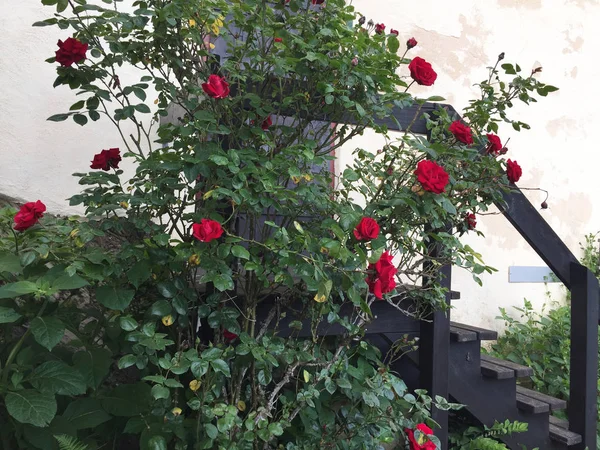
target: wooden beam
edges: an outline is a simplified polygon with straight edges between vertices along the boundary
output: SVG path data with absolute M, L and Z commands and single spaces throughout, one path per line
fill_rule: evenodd
M 578 263 L 572 263 L 570 267 L 571 271 L 571 315 L 570 396 L 568 408 L 569 430 L 582 436 L 582 442 L 573 448 L 577 450 L 597 450 L 596 441 L 598 411 L 597 410 L 598 356 L 598 315 L 600 297 L 598 281 L 595 276 L 590 270 Z

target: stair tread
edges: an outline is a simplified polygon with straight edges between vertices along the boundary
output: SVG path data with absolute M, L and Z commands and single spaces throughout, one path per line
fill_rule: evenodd
M 583 438 L 578 434 L 550 423 L 549 428 L 549 434 L 551 439 L 555 441 L 559 442 L 565 445 L 570 446 L 581 443 Z
M 486 361 L 482 360 L 480 363 L 481 368 L 481 372 L 485 377 L 497 379 L 507 379 L 514 378 L 515 373 L 513 369 L 511 369 Z
M 453 326 L 451 324 L 450 331 L 451 340 L 455 342 L 466 342 L 477 341 L 478 337 L 477 333 Z
M 460 323 L 454 322 L 450 322 L 451 327 L 453 327 L 472 332 L 476 333 L 480 340 L 497 340 L 498 334 L 496 331 L 482 328 Z
M 550 407 L 548 403 L 543 402 L 527 396 L 517 392 L 516 396 L 517 406 L 520 410 L 527 412 L 536 414 L 541 413 L 545 413 L 550 411 Z
M 516 363 L 509 361 L 504 360 L 488 355 L 481 354 L 481 360 L 483 361 L 490 362 L 494 364 L 514 370 L 515 376 L 520 377 L 527 377 L 533 375 L 533 369 L 529 367 L 520 365 Z
M 538 392 L 534 390 L 528 389 L 522 386 L 517 386 L 517 392 L 521 394 L 534 399 L 540 401 L 549 405 L 551 411 L 556 411 L 564 409 L 567 407 L 567 402 L 564 400 L 552 397 L 548 395 Z
M 549 415 L 549 420 L 550 424 L 554 425 L 560 428 L 568 429 L 569 425 L 569 423 L 567 420 L 556 417 L 551 415 L 550 417 Z

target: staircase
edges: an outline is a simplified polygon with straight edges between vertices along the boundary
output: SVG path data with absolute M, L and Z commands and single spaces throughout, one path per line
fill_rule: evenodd
M 481 342 L 487 340 L 497 340 L 497 332 L 462 324 L 451 322 L 449 354 L 449 392 L 453 401 L 466 405 L 468 411 L 485 425 L 492 426 L 495 420 L 501 422 L 507 419 L 527 423 L 529 431 L 501 438 L 512 449 L 521 449 L 523 444 L 527 450 L 537 448 L 544 450 L 564 450 L 582 442 L 581 436 L 568 430 L 568 422 L 553 416 L 553 412 L 566 409 L 567 405 L 566 401 L 548 396 L 522 386 L 533 373 L 531 368 L 481 354 Z M 418 384 L 416 376 L 419 358 L 418 351 L 413 351 L 396 363 L 394 367 L 409 384 L 411 380 Z M 400 333 L 385 333 L 384 339 L 389 346 L 402 337 Z

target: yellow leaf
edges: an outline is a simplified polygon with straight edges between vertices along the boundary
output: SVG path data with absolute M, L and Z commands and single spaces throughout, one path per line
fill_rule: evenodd
M 240 400 L 240 401 L 237 402 L 237 407 L 239 411 L 244 412 L 246 410 L 246 406 L 245 402 Z
M 189 265 L 194 266 L 198 266 L 200 263 L 200 259 L 199 255 L 195 254 L 194 254 L 190 256 L 188 260 Z
M 307 182 L 312 180 L 312 176 L 308 174 L 304 174 L 303 177 Z
M 222 16 L 219 16 L 211 26 L 211 29 L 214 35 L 219 35 L 221 27 L 222 28 L 224 24 L 224 23 L 222 19 Z
M 298 184 L 301 179 L 301 177 L 293 176 L 292 175 L 292 179 L 295 184 Z
M 189 384 L 189 388 L 194 392 L 195 392 L 199 389 L 201 385 L 201 381 L 197 380 L 191 380 Z
M 206 200 L 212 196 L 213 190 L 211 190 L 207 192 L 203 195 L 203 200 Z
M 215 45 L 211 42 L 210 44 L 209 42 L 209 47 L 211 50 L 215 48 Z
M 311 375 L 308 371 L 304 370 L 303 371 L 303 377 L 305 382 L 308 383 L 310 380 L 311 379 Z
M 71 231 L 70 236 L 72 238 L 76 237 L 79 233 L 79 229 L 76 228 Z
M 322 303 L 326 301 L 327 297 L 323 294 L 321 294 L 317 293 L 314 298 L 315 301 L 319 303 Z
M 165 316 L 161 319 L 164 326 L 169 326 L 173 325 L 174 321 L 172 315 L 168 315 L 166 316 Z
M 127 202 L 123 201 L 119 203 L 120 206 L 125 209 L 128 209 L 129 206 Z
M 188 24 L 189 27 L 195 27 L 196 25 L 196 21 L 193 19 L 189 19 Z
M 176 408 L 173 408 L 171 412 L 172 412 L 173 415 L 177 416 L 181 415 L 182 411 L 182 409 L 178 407 L 174 407 Z

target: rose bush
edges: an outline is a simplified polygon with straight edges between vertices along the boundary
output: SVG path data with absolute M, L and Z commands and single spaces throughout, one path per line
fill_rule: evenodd
M 408 93 L 408 76 L 422 86 L 432 86 L 438 75 L 424 59 L 407 57 L 417 41 L 381 32 L 342 0 L 265 2 L 187 1 L 136 1 L 132 10 L 123 10 L 119 2 L 43 0 L 56 8 L 55 16 L 35 25 L 58 27 L 83 45 L 71 47 L 74 65 L 65 68 L 66 59 L 49 58 L 57 68 L 56 87 L 75 89 L 78 99 L 67 111 L 48 118 L 57 122 L 71 119 L 81 126 L 102 119 L 112 121 L 124 145 L 98 153 L 82 148 L 81 168 L 93 157 L 91 171 L 76 174 L 83 189 L 69 201 L 85 210 L 85 218 L 41 218 L 41 207 L 1 213 L 0 264 L 0 427 L 6 448 L 56 448 L 54 436 L 69 436 L 93 447 L 200 449 L 340 448 L 375 448 L 430 420 L 429 407 L 450 408 L 446 401 L 411 392 L 365 335 L 374 301 L 386 301 L 401 314 L 406 301 L 422 314 L 445 305 L 445 293 L 436 272 L 440 265 L 453 263 L 477 274 L 493 271 L 458 236 L 465 231 L 465 214 L 479 214 L 501 196 L 516 172 L 504 169 L 504 160 L 485 153 L 487 133 L 496 133 L 500 121 L 526 126 L 507 117 L 511 99 L 532 100 L 531 91 L 545 95 L 554 89 L 531 77 L 518 76 L 514 65 L 502 67 L 513 79 L 497 88 L 481 82 L 482 96 L 465 109 L 464 126 L 470 128 L 473 145 L 465 145 L 449 130 L 455 119 L 443 107 L 425 116 L 429 137 L 414 133 L 410 126 L 395 136 L 377 119 L 392 116 L 394 108 L 414 108 L 415 120 L 423 118 L 424 101 Z M 338 174 L 330 170 L 333 154 L 370 127 L 387 140 L 380 153 L 355 148 L 353 162 Z M 124 64 L 139 71 L 139 78 L 122 76 Z M 120 157 L 136 170 L 125 180 Z M 335 336 L 323 336 L 323 330 L 335 325 L 341 331 Z M 490 69 L 489 79 L 501 78 L 497 65 Z

